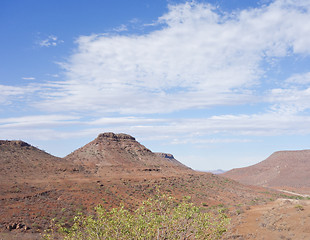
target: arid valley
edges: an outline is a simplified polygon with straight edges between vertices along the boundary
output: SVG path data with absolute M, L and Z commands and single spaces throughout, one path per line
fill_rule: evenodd
M 254 167 L 233 170 L 220 175 L 192 170 L 179 162 L 171 154 L 163 153 L 154 153 L 150 150 L 136 141 L 134 137 L 126 134 L 102 133 L 96 139 L 63 158 L 58 158 L 51 155 L 22 141 L 0 141 L 0 192 L 1 197 L 0 224 L 1 228 L 0 239 L 40 239 L 42 232 L 50 226 L 50 222 L 53 218 L 64 224 L 70 225 L 74 216 L 80 211 L 85 213 L 92 212 L 96 205 L 101 204 L 106 208 L 119 207 L 122 202 L 127 209 L 135 209 L 141 202 L 159 191 L 173 196 L 177 199 L 181 199 L 185 196 L 190 196 L 193 203 L 206 211 L 215 211 L 220 208 L 224 211 L 231 220 L 226 233 L 221 238 L 226 239 L 310 239 L 310 229 L 309 220 L 310 216 L 309 179 L 305 178 L 307 169 L 310 165 L 309 151 L 282 152 L 278 153 Z M 287 173 L 281 168 L 288 168 Z

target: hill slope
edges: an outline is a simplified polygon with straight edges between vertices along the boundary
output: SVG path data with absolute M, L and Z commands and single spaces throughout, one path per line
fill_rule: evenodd
M 134 137 L 126 134 L 100 133 L 96 139 L 82 147 L 65 157 L 68 162 L 72 162 L 76 164 L 81 165 L 87 170 L 91 172 L 96 173 L 99 175 L 104 175 L 106 171 L 118 169 L 140 171 L 152 171 L 157 172 L 168 171 L 174 171 L 189 170 L 189 168 L 179 162 L 170 154 L 158 153 L 154 153 L 147 148 L 136 141 Z
M 273 153 L 272 155 L 265 160 L 257 164 L 247 167 L 231 170 L 221 175 L 230 178 L 245 184 L 262 186 L 275 187 L 279 187 L 283 186 L 299 188 L 300 187 L 310 187 L 310 180 L 309 176 L 310 166 L 310 150 L 302 150 L 298 151 L 281 151 Z
M 74 166 L 63 159 L 53 156 L 37 148 L 32 146 L 25 142 L 21 141 L 12 141 L 0 140 L 0 182 L 11 181 L 15 179 L 23 179 L 27 178 L 38 179 L 44 178 L 48 176 L 62 174 L 68 171 L 75 171 Z

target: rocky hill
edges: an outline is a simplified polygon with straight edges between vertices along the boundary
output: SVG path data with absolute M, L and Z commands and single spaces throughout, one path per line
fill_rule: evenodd
M 116 169 L 125 170 L 156 172 L 168 171 L 189 170 L 189 168 L 179 162 L 170 154 L 158 153 L 154 153 L 144 146 L 137 142 L 135 138 L 129 135 L 121 133 L 122 134 L 116 134 L 109 132 L 111 133 L 102 133 L 94 140 L 82 147 L 65 157 L 68 162 L 73 162 L 74 164 L 81 165 L 88 171 L 95 173 L 99 175 L 104 175 L 107 171 L 111 171 Z
M 297 188 L 306 187 L 310 187 L 310 180 L 309 176 L 310 168 L 310 150 L 302 150 L 298 151 L 281 151 L 273 153 L 272 155 L 265 160 L 257 164 L 247 167 L 231 170 L 221 175 L 230 178 L 245 184 L 262 186 L 275 187 L 293 187 Z
M 15 179 L 26 179 L 24 178 L 37 179 L 46 178 L 47 176 L 56 175 L 63 175 L 67 172 L 74 171 L 76 170 L 74 166 L 65 160 L 51 155 L 25 142 L 21 141 L 14 141 L 0 140 L 0 182 L 12 181 Z

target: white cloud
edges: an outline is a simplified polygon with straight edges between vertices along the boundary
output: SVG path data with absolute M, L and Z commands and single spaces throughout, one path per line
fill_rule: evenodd
M 13 103 L 14 102 L 24 99 L 28 94 L 32 94 L 34 92 L 38 90 L 38 88 L 32 85 L 22 86 L 15 86 L 1 85 L 0 83 L 0 104 L 3 105 L 8 105 Z
M 40 115 L 11 118 L 0 118 L 0 127 L 2 136 L 11 139 L 39 139 L 46 140 L 61 139 L 94 138 L 101 132 L 114 132 L 118 133 L 122 132 L 130 134 L 134 136 L 140 141 L 157 141 L 166 144 L 178 145 L 183 144 L 193 144 L 199 146 L 203 146 L 211 144 L 232 143 L 248 143 L 253 141 L 252 137 L 301 135 L 310 134 L 310 116 L 298 116 L 291 114 L 281 112 L 277 113 L 272 113 L 245 115 L 221 115 L 204 118 L 175 119 L 130 117 L 111 117 L 99 118 L 91 120 L 83 119 L 77 116 L 65 115 Z
M 46 39 L 45 39 L 38 41 L 38 45 L 42 47 L 49 47 L 56 46 L 61 43 L 63 43 L 63 40 L 59 40 L 57 36 L 53 35 L 48 36 Z
M 201 145 L 205 146 L 206 144 L 210 144 L 227 143 L 245 143 L 253 141 L 249 139 L 230 138 L 215 138 L 199 139 L 193 138 L 191 139 L 173 139 L 172 144 L 190 144 Z
M 119 118 L 108 118 L 100 119 L 88 122 L 89 126 L 100 126 L 106 131 L 121 132 L 125 132 L 146 140 L 164 140 L 174 144 L 195 144 L 218 143 L 239 142 L 243 143 L 252 141 L 246 137 L 259 136 L 264 136 L 299 135 L 310 134 L 310 116 L 299 116 L 285 112 L 268 112 L 270 113 L 258 114 L 228 115 L 217 115 L 207 118 L 170 119 L 150 119 L 133 117 L 127 118 L 123 117 Z M 243 136 L 247 138 L 239 138 Z
M 128 31 L 128 29 L 126 25 L 124 24 L 121 25 L 113 29 L 113 31 L 117 32 L 121 32 Z
M 279 112 L 294 114 L 299 114 L 305 111 L 310 109 L 310 85 L 309 87 L 310 79 L 310 72 L 306 72 L 308 73 L 294 74 L 285 80 L 281 88 L 274 88 L 269 91 L 267 99 L 273 105 L 269 108 L 274 111 Z
M 78 48 L 66 63 L 61 63 L 67 74 L 67 80 L 61 84 L 55 83 L 54 87 L 58 93 L 45 92 L 46 101 L 39 104 L 40 107 L 56 111 L 66 111 L 71 110 L 78 111 L 117 112 L 123 114 L 171 112 L 191 108 L 201 108 L 219 105 L 233 105 L 258 101 L 259 93 L 255 92 L 255 87 L 261 83 L 264 72 L 262 63 L 294 54 L 310 54 L 310 27 L 304 23 L 310 22 L 309 5 L 301 1 L 286 1 L 276 1 L 267 6 L 255 9 L 249 9 L 232 13 L 220 13 L 210 5 L 194 2 L 170 6 L 168 13 L 159 18 L 158 22 L 162 24 L 162 28 L 145 35 L 129 35 L 125 36 L 117 35 L 101 34 L 79 37 L 77 41 Z
M 14 128 L 25 131 L 41 126 L 37 131 L 46 132 L 45 137 L 55 138 L 58 132 L 57 127 L 72 125 L 80 126 L 84 136 L 104 131 L 124 132 L 137 136 L 169 140 L 170 143 L 184 141 L 184 136 L 189 140 L 205 136 L 200 142 L 243 141 L 249 140 L 230 137 L 230 135 L 259 136 L 302 134 L 310 134 L 310 118 L 302 112 L 310 108 L 310 73 L 296 73 L 276 86 L 264 87 L 265 70 L 262 66 L 289 56 L 308 56 L 309 52 L 310 30 L 306 23 L 310 21 L 310 5 L 304 1 L 294 0 L 273 1 L 270 5 L 229 13 L 221 13 L 210 5 L 193 2 L 170 6 L 168 13 L 158 19 L 159 29 L 144 35 L 121 35 L 99 34 L 79 37 L 77 41 L 78 47 L 65 63 L 60 63 L 66 74 L 66 79 L 48 82 L 35 86 L 17 87 L 0 85 L 0 103 L 7 103 L 17 96 L 21 97 L 34 92 L 45 101 L 33 101 L 34 105 L 45 111 L 66 112 L 62 115 L 52 115 L 28 117 L 21 119 L 0 122 L 0 128 L 12 130 Z M 262 111 L 240 115 L 220 115 L 207 118 L 173 119 L 145 117 L 136 114 L 174 112 L 179 110 L 209 108 L 220 105 L 245 105 L 262 103 L 266 104 Z M 93 120 L 82 120 L 65 114 L 73 111 L 86 113 L 86 116 L 93 116 Z M 79 135 L 68 130 L 58 135 L 65 138 Z M 59 40 L 51 35 L 45 44 L 50 44 Z M 221 134 L 225 137 L 213 137 Z M 50 126 L 54 131 L 47 131 Z
M 141 118 L 143 117 L 104 117 L 106 118 L 101 118 L 88 122 L 89 125 L 107 125 L 114 124 L 119 125 L 126 124 L 124 125 L 133 124 L 141 124 L 160 123 L 168 121 L 164 119 L 163 119 Z
M 55 78 L 59 78 L 61 76 L 58 74 L 46 74 L 47 76 Z
M 75 116 L 61 115 L 35 115 L 31 116 L 27 116 L 10 118 L 0 118 L 0 128 L 36 128 L 44 126 L 51 127 L 62 125 L 62 126 L 70 124 L 78 123 L 76 120 L 80 118 Z
M 35 78 L 33 77 L 22 77 L 23 80 L 35 80 Z
M 269 114 L 237 115 L 228 115 L 214 116 L 209 118 L 169 120 L 165 123 L 158 126 L 133 126 L 129 129 L 138 134 L 144 134 L 167 136 L 170 138 L 175 138 L 174 142 L 184 141 L 184 136 L 186 136 L 188 143 L 195 141 L 201 137 L 205 137 L 215 135 L 234 136 L 273 136 L 286 135 L 301 134 L 301 135 L 310 133 L 310 117 L 306 116 L 300 116 L 278 113 L 267 113 Z M 206 140 L 197 140 L 201 142 Z
M 308 73 L 298 74 L 294 74 L 286 80 L 286 83 L 291 84 L 309 84 L 310 82 L 310 72 L 306 72 Z
M 293 105 L 297 107 L 298 112 L 310 108 L 310 88 L 306 87 L 308 88 L 302 89 L 293 88 L 283 89 L 273 89 L 271 92 L 271 101 L 276 103 L 275 105 L 285 106 L 289 105 Z
M 70 127 L 71 128 L 78 125 L 83 127 L 83 124 L 78 116 L 62 115 L 31 115 L 27 116 L 6 118 L 0 118 L 0 127 L 1 135 L 7 139 L 37 140 L 47 140 L 60 139 L 64 138 L 67 139 L 71 136 L 72 137 L 83 136 L 83 130 L 79 131 L 70 131 Z M 64 127 L 66 127 L 66 131 L 60 130 Z

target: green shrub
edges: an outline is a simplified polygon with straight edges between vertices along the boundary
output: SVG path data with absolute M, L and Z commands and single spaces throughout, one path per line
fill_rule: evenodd
M 96 207 L 94 215 L 86 216 L 81 214 L 75 217 L 73 227 L 67 228 L 57 225 L 58 230 L 64 239 L 69 240 L 92 240 L 98 239 L 102 240 L 109 239 L 121 240 L 168 239 L 219 239 L 226 230 L 229 220 L 224 213 L 213 214 L 199 211 L 201 210 L 189 202 L 189 198 L 185 199 L 179 203 L 176 203 L 174 198 L 164 195 L 145 201 L 136 211 L 132 212 L 126 210 L 123 206 L 107 211 L 100 205 Z M 44 239 L 54 239 L 55 234 L 44 234 Z
M 296 204 L 295 209 L 299 211 L 303 211 L 304 209 L 305 208 L 301 205 L 297 205 Z

